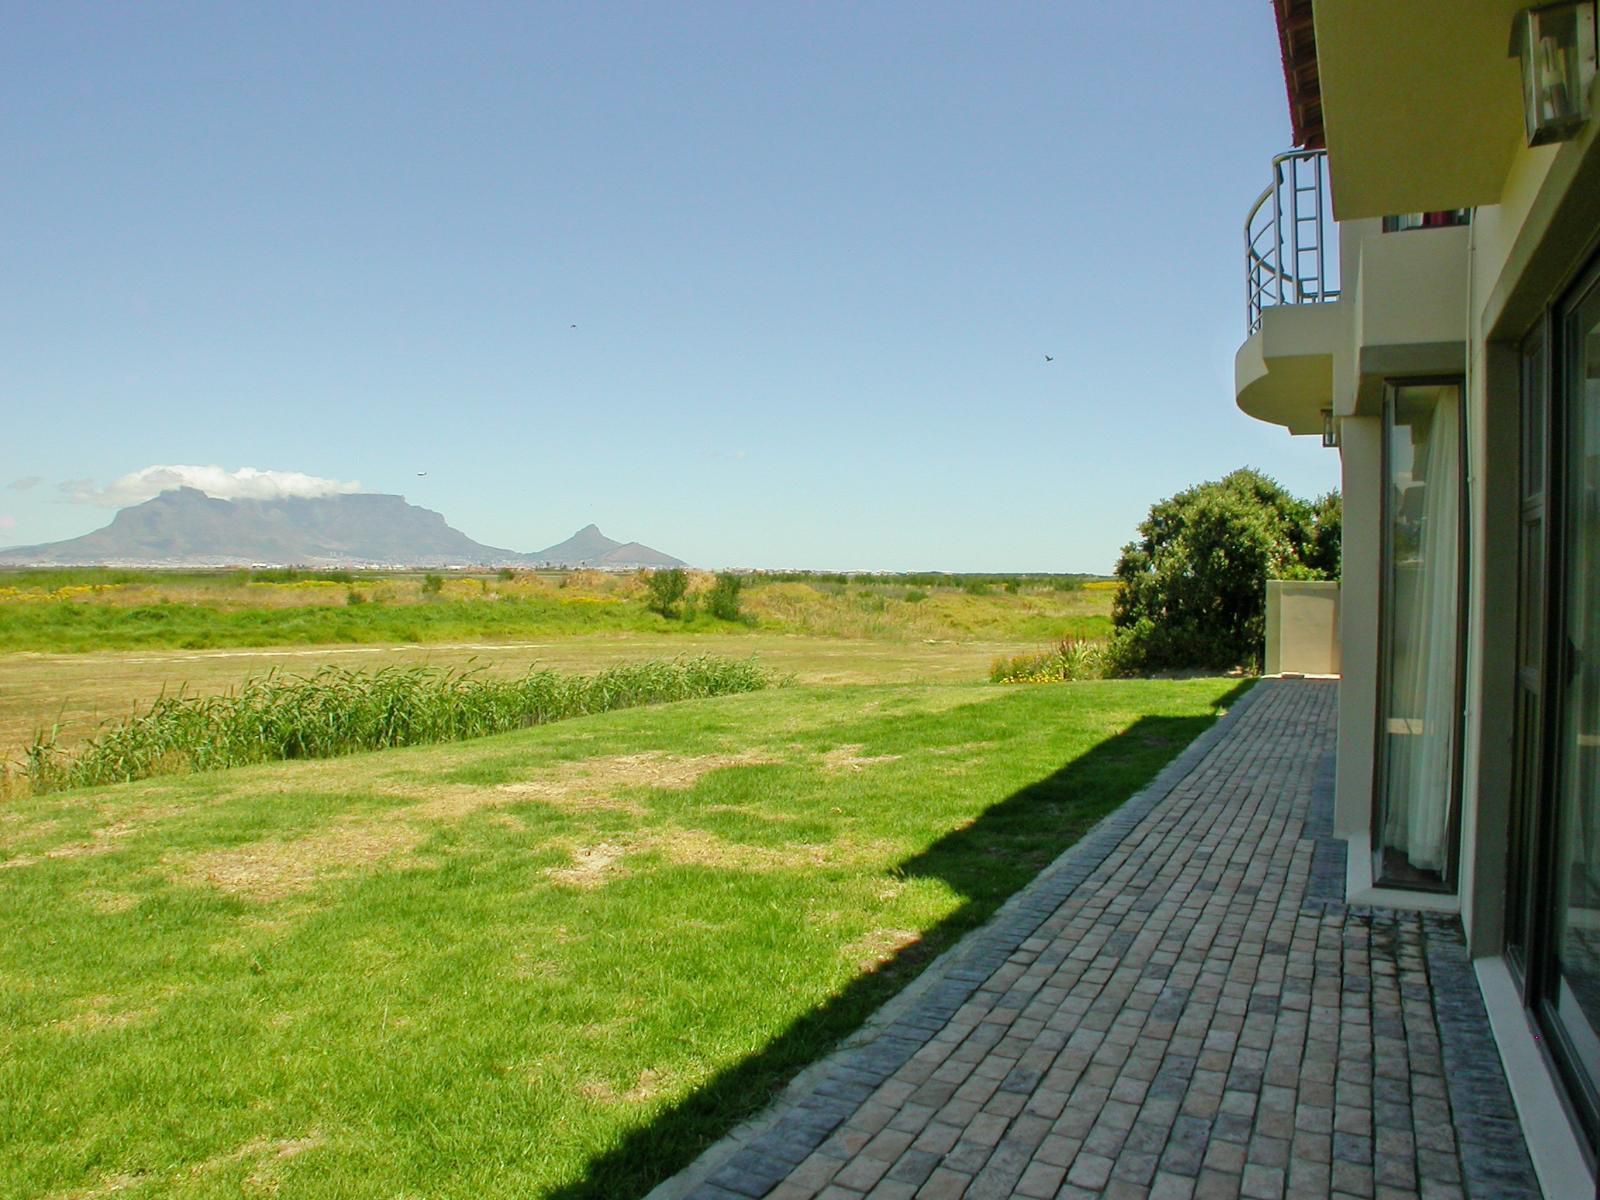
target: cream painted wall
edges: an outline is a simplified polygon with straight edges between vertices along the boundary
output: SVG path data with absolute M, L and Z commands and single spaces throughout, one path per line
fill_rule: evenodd
M 1340 669 L 1339 621 L 1340 585 L 1337 581 L 1303 581 L 1267 580 L 1265 674 L 1337 675 Z
M 1379 638 L 1378 600 L 1381 569 L 1382 421 L 1376 417 L 1346 417 L 1341 425 L 1343 520 L 1340 626 L 1342 678 L 1339 700 L 1339 719 L 1335 798 L 1335 832 L 1341 836 L 1365 835 L 1370 830 L 1373 792 Z
M 1470 549 L 1462 802 L 1460 891 L 1463 924 L 1474 955 L 1499 954 L 1503 939 L 1513 755 L 1519 517 L 1519 355 L 1514 347 L 1478 344 L 1467 379 Z
M 1446 195 L 1453 188 L 1488 188 L 1461 240 L 1456 264 L 1424 285 L 1415 273 L 1369 271 L 1362 254 L 1422 254 L 1422 244 L 1403 241 L 1427 231 L 1382 236 L 1376 219 L 1340 222 L 1344 339 L 1331 356 L 1333 408 L 1341 416 L 1344 558 L 1340 621 L 1342 654 L 1334 828 L 1361 854 L 1371 829 L 1378 694 L 1382 462 L 1381 398 L 1384 374 L 1407 375 L 1406 358 L 1363 353 L 1391 336 L 1434 338 L 1427 330 L 1449 322 L 1466 376 L 1469 543 L 1459 897 L 1471 953 L 1483 964 L 1502 963 L 1513 774 L 1519 451 L 1519 339 L 1600 248 L 1600 118 L 1592 119 L 1576 139 L 1550 148 L 1505 147 L 1492 137 L 1447 144 L 1429 129 L 1393 120 L 1410 102 L 1391 104 L 1374 82 L 1416 88 L 1408 53 L 1439 48 L 1438 31 L 1463 32 L 1467 25 L 1425 3 L 1415 11 L 1378 0 L 1320 0 L 1316 10 L 1335 202 L 1342 213 L 1401 211 L 1473 203 Z M 1548 1195 L 1592 1195 L 1595 1182 L 1563 1114 L 1542 1056 L 1536 1050 L 1505 1065 L 1520 1110 L 1544 1113 L 1528 1143 Z M 1519 998 L 1510 987 L 1484 995 L 1502 1047 L 1528 1023 Z M 1470 40 L 1488 78 L 1503 47 L 1487 36 L 1510 18 L 1497 4 L 1473 4 L 1469 12 L 1488 18 Z M 1406 308 L 1420 299 L 1435 311 L 1427 324 Z M 1401 146 L 1419 132 L 1432 159 Z M 1385 52 L 1395 57 L 1398 70 L 1372 69 Z M 1467 112 L 1471 105 L 1433 106 L 1447 116 Z M 1341 50 L 1339 29 L 1322 29 L 1330 17 L 1350 36 Z M 1416 898 L 1387 892 L 1386 903 L 1405 904 Z M 1498 179 L 1483 179 L 1483 163 L 1493 161 Z M 1532 1100 L 1541 1088 L 1551 1096 L 1542 1109 Z M 1395 31 L 1415 23 L 1415 38 Z M 1600 111 L 1600 81 L 1590 103 Z

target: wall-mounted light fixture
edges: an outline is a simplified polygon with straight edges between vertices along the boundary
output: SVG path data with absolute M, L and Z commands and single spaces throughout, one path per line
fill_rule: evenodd
M 1593 0 L 1560 3 L 1525 9 L 1514 17 L 1510 53 L 1520 58 L 1527 139 L 1530 146 L 1569 139 L 1589 117 L 1589 92 L 1596 74 L 1596 8 Z
M 1338 423 L 1331 409 L 1322 409 L 1321 413 L 1322 421 L 1322 446 L 1326 448 L 1336 448 L 1340 446 L 1339 428 Z

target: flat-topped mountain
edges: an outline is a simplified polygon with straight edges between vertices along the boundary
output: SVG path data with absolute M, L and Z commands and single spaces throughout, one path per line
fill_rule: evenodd
M 346 566 L 370 565 L 436 567 L 563 565 L 611 568 L 682 565 L 680 561 L 635 543 L 616 543 L 591 525 L 567 541 L 532 555 L 481 544 L 448 525 L 442 514 L 413 505 L 398 495 L 350 493 L 308 498 L 218 500 L 195 488 L 181 487 L 120 511 L 104 529 L 59 542 L 0 550 L 0 565 L 115 565 L 220 566 L 256 563 L 283 565 Z

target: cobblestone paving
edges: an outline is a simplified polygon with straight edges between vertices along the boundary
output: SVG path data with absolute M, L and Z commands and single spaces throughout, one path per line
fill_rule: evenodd
M 661 1195 L 780 1200 L 989 1200 L 996 1197 L 1128 1200 L 1331 1197 L 1376 1200 L 1539 1197 L 1455 920 L 1349 908 L 1342 903 L 1342 846 L 1327 836 L 1336 684 L 1316 681 L 1264 681 L 1144 792 L 1094 831 L 842 1052 L 810 1074 L 746 1140 L 714 1150 Z

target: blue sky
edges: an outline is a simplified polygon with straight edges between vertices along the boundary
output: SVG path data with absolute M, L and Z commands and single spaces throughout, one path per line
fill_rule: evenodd
M 107 522 L 131 472 L 172 464 L 293 473 L 405 495 L 485 543 L 531 551 L 590 522 L 706 566 L 1107 571 L 1153 500 L 1248 464 L 1308 497 L 1337 485 L 1337 455 L 1242 416 L 1233 405 L 1232 356 L 1243 336 L 1241 222 L 1289 135 L 1271 6 L 1261 3 L 988 5 L 476 4 L 73 4 L 0 4 L 0 148 L 8 167 L 0 218 L 0 545 L 73 537 Z

